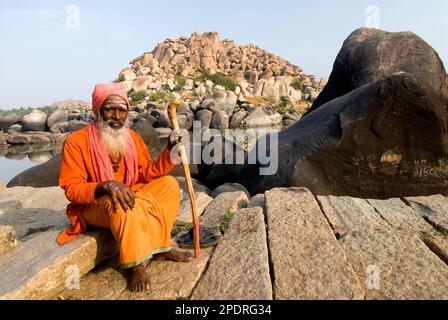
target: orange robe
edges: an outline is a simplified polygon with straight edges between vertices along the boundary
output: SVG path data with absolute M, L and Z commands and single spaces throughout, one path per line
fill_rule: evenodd
M 137 133 L 131 130 L 132 137 L 135 142 L 138 155 L 138 166 L 139 178 L 137 183 L 130 188 L 136 193 L 135 208 L 126 212 L 120 207 L 118 213 L 113 210 L 112 200 L 108 195 L 95 200 L 95 189 L 98 184 L 96 180 L 91 159 L 87 127 L 69 136 L 64 143 L 62 155 L 59 185 L 65 190 L 65 194 L 70 203 L 67 208 L 67 214 L 72 222 L 72 226 L 63 231 L 59 236 L 57 240 L 60 245 L 66 243 L 77 237 L 79 233 L 87 231 L 88 227 L 110 228 L 119 245 L 121 265 L 125 268 L 129 268 L 151 258 L 154 254 L 171 250 L 173 246 L 171 239 L 171 230 L 176 218 L 179 209 L 180 199 L 180 187 L 178 181 L 170 176 L 164 176 L 175 167 L 170 161 L 169 149 L 165 149 L 156 161 L 152 160 L 147 148 L 142 139 Z M 118 172 L 114 173 L 114 180 L 123 182 L 125 177 L 125 164 L 122 160 Z

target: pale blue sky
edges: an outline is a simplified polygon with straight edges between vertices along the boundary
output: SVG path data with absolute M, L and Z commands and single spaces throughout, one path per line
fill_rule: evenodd
M 37 106 L 67 99 L 81 99 L 89 101 L 94 83 L 114 80 L 122 68 L 127 67 L 130 60 L 144 52 L 149 51 L 166 38 L 176 38 L 196 32 L 218 31 L 222 39 L 231 38 L 238 44 L 253 43 L 302 67 L 305 72 L 327 77 L 331 71 L 334 60 L 345 38 L 356 28 L 364 26 L 369 15 L 366 10 L 370 4 L 379 7 L 380 28 L 389 31 L 414 31 L 437 50 L 444 63 L 448 63 L 448 44 L 446 35 L 448 31 L 448 0 L 407 0 L 318 0 L 314 1 L 290 0 L 267 1 L 263 0 L 191 1 L 172 0 L 166 1 L 79 1 L 12 1 L 0 0 L 0 109 L 25 106 Z M 69 29 L 65 26 L 68 15 L 65 10 L 68 5 L 76 5 L 80 12 L 80 30 Z

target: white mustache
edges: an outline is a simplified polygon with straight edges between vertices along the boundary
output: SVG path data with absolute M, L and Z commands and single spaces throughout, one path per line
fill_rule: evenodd
M 124 123 L 119 121 L 113 120 L 109 120 L 102 122 L 106 125 L 110 125 L 109 126 L 112 124 L 122 124 Z

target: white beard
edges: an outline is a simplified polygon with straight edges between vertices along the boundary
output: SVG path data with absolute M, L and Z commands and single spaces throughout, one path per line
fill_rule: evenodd
M 108 123 L 109 122 L 104 120 L 101 116 L 102 115 L 98 115 L 98 127 L 100 136 L 105 148 L 109 156 L 117 158 L 124 155 L 126 148 L 127 139 L 126 138 L 127 129 L 129 126 L 129 122 L 127 119 L 124 126 L 119 129 L 115 129 L 111 127 Z

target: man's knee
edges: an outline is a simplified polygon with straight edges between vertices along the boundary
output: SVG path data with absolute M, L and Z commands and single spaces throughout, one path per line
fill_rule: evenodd
M 163 187 L 166 188 L 173 197 L 175 199 L 180 202 L 180 197 L 181 191 L 180 184 L 177 179 L 172 176 L 164 176 L 159 178 L 163 184 Z
M 111 216 L 113 216 L 120 219 L 122 218 L 126 218 L 126 212 L 122 209 L 121 205 L 118 205 L 118 209 L 117 211 L 113 203 L 112 197 L 108 195 L 105 195 L 98 199 L 98 205 L 106 214 L 110 221 Z
M 160 179 L 164 179 L 164 183 L 167 184 L 168 187 L 171 188 L 178 190 L 180 190 L 180 184 L 176 178 L 168 175 L 163 177 Z
M 97 201 L 97 206 L 98 206 L 104 210 L 107 211 L 113 211 L 113 201 L 111 197 L 112 196 L 107 195 L 100 197 Z

